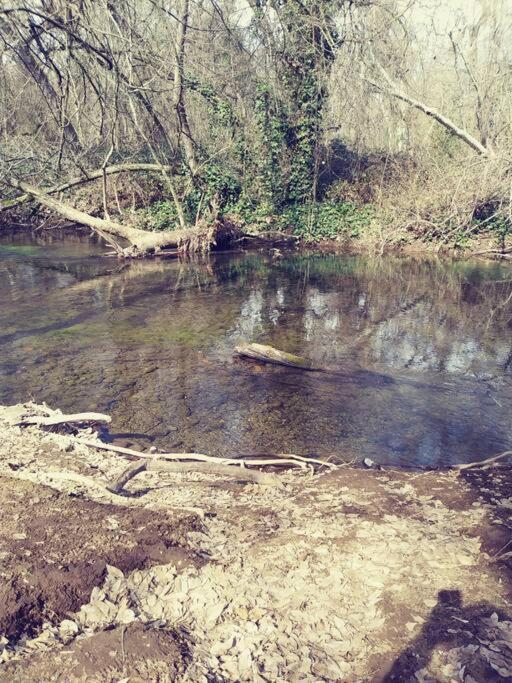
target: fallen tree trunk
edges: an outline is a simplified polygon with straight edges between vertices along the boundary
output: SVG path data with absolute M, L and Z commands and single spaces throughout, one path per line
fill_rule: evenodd
M 36 187 L 16 179 L 11 179 L 10 184 L 14 187 L 31 196 L 39 203 L 74 223 L 89 227 L 98 232 L 103 233 L 127 240 L 132 246 L 121 250 L 124 256 L 141 256 L 152 252 L 156 252 L 167 247 L 182 248 L 185 252 L 190 244 L 205 245 L 214 242 L 215 231 L 202 227 L 170 231 L 156 232 L 149 232 L 109 220 L 102 219 L 83 212 L 50 196 Z
M 283 365 L 297 368 L 305 370 L 319 370 L 320 368 L 314 367 L 311 360 L 289 353 L 278 350 L 271 346 L 260 344 L 243 342 L 235 348 L 235 353 L 239 356 L 270 363 Z

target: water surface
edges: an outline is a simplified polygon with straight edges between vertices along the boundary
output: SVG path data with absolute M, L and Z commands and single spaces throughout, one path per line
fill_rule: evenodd
M 512 268 L 496 263 L 386 257 L 292 255 L 274 263 L 265 253 L 213 255 L 207 262 L 148 261 L 125 264 L 104 257 L 105 247 L 85 233 L 3 234 L 0 238 L 0 403 L 36 400 L 70 411 L 95 410 L 110 412 L 119 443 L 232 455 L 274 452 L 336 454 L 347 460 L 369 457 L 379 462 L 406 465 L 442 465 L 485 457 L 512 447 L 510 420 L 512 404 Z M 241 340 L 261 342 L 310 357 L 329 372 L 314 373 L 234 359 L 232 349 Z

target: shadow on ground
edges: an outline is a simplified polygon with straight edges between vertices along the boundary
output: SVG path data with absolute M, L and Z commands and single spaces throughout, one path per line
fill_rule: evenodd
M 473 683 L 481 681 L 512 681 L 512 618 L 500 608 L 488 602 L 482 602 L 464 607 L 462 593 L 458 590 L 441 590 L 438 595 L 438 601 L 418 635 L 398 657 L 384 677 L 380 679 L 383 683 L 398 682 L 402 683 L 438 680 L 454 680 L 453 675 L 465 683 Z

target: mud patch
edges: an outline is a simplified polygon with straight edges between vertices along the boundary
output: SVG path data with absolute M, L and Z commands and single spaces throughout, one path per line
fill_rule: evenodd
M 13 642 L 23 635 L 34 636 L 44 622 L 57 623 L 79 609 L 82 604 L 88 601 L 93 587 L 101 585 L 107 565 L 113 565 L 128 573 L 134 570 L 171 562 L 180 566 L 200 565 L 202 561 L 187 548 L 186 533 L 201 528 L 196 516 L 97 503 L 68 496 L 46 487 L 29 482 L 0 477 L 0 506 L 3 511 L 0 533 L 0 570 L 2 578 L 0 589 L 0 632 Z
M 49 660 L 47 653 L 33 656 L 29 661 L 8 663 L 2 670 L 2 682 L 7 683 L 33 683 L 37 681 L 50 681 L 72 683 L 116 683 L 129 677 L 130 683 L 142 683 L 146 681 L 174 681 L 185 672 L 190 659 L 189 649 L 183 634 L 176 630 L 147 626 L 138 622 L 98 633 L 86 639 L 76 641 L 65 650 L 56 651 Z

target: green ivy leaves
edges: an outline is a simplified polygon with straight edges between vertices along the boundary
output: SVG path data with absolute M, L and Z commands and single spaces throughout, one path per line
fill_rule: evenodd
M 341 236 L 350 237 L 359 237 L 369 225 L 374 215 L 374 207 L 368 206 L 360 208 L 351 202 L 333 203 L 323 202 L 325 203 L 296 205 L 288 208 L 278 220 L 280 229 L 292 228 L 294 234 L 310 240 L 323 239 L 333 239 Z

